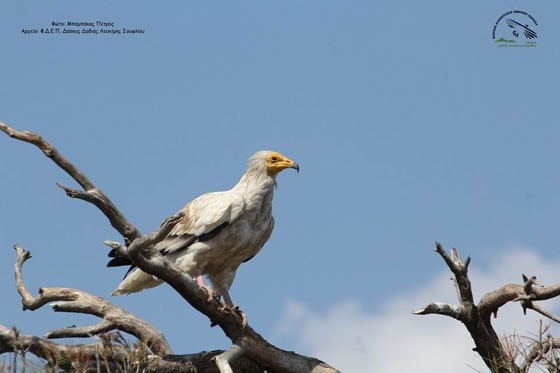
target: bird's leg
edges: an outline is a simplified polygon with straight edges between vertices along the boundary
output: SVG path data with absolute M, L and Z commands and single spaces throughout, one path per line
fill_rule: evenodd
M 208 301 L 210 301 L 214 299 L 213 289 L 205 284 L 203 275 L 200 275 L 196 276 L 196 281 L 199 286 L 207 292 L 208 296 Z
M 226 306 L 230 308 L 239 314 L 242 320 L 242 325 L 244 328 L 247 324 L 247 317 L 246 315 L 238 306 L 234 305 L 228 291 L 227 290 L 223 292 L 224 303 L 225 301 Z
M 228 307 L 233 309 L 234 308 L 236 307 L 233 303 L 228 291 L 224 291 L 223 294 L 224 302 Z

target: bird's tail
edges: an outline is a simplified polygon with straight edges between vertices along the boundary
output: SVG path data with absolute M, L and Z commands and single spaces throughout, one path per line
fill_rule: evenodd
M 158 279 L 153 276 L 142 271 L 138 268 L 136 268 L 126 276 L 121 282 L 111 295 L 115 296 L 120 295 L 133 293 L 142 291 L 160 285 L 163 281 Z

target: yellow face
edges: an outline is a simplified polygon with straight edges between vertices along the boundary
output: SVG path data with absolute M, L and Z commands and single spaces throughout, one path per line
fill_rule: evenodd
M 271 152 L 268 156 L 266 162 L 267 169 L 270 174 L 276 174 L 283 170 L 287 168 L 291 168 L 296 169 L 299 173 L 299 167 L 297 163 L 293 161 L 281 154 L 276 152 Z

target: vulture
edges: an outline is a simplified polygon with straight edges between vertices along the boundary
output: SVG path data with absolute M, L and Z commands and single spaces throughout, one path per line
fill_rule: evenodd
M 298 164 L 280 153 L 272 151 L 258 151 L 249 158 L 247 170 L 236 185 L 228 191 L 206 193 L 193 200 L 182 209 L 184 216 L 173 228 L 167 237 L 154 246 L 159 252 L 196 280 L 197 284 L 208 292 L 209 298 L 222 297 L 228 307 L 235 308 L 229 292 L 239 266 L 254 257 L 268 240 L 273 229 L 272 203 L 277 175 L 285 169 L 292 168 L 299 172 Z M 108 267 L 131 265 L 123 280 L 111 295 L 129 294 L 155 287 L 163 282 L 159 279 L 136 268 L 128 258 L 118 256 L 112 252 L 108 255 L 114 257 L 108 262 Z M 212 289 L 205 284 L 204 275 L 211 281 Z

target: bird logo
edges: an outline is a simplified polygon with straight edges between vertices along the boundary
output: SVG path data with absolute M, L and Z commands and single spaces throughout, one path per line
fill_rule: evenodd
M 524 25 L 510 18 L 506 20 L 506 24 L 511 28 L 513 28 L 512 34 L 516 37 L 519 37 L 520 33 L 522 32 L 526 38 L 526 39 L 530 39 L 537 38 L 537 33 L 526 25 Z

